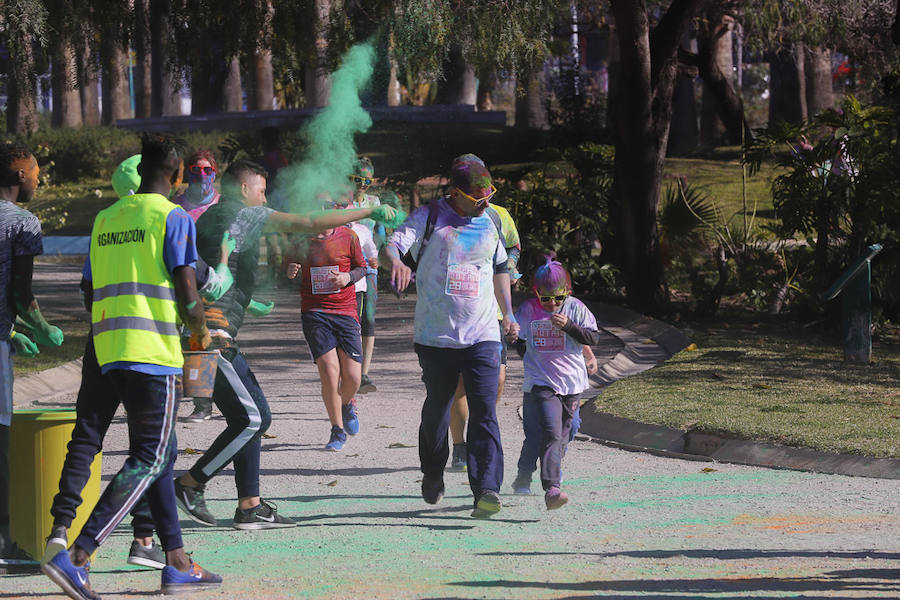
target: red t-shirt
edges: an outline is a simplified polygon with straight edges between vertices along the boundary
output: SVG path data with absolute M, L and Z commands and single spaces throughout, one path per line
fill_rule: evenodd
M 355 233 L 348 227 L 337 227 L 326 237 L 315 236 L 308 238 L 308 246 L 303 256 L 298 259 L 301 265 L 301 312 L 315 311 L 352 316 L 358 319 L 355 289 L 353 283 L 338 290 L 331 288 L 327 283 L 328 273 L 336 269 L 340 272 L 350 272 L 353 268 L 366 266 L 359 240 Z

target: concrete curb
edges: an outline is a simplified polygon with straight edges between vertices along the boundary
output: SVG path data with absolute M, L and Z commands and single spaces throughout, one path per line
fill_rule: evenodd
M 583 405 L 581 412 L 582 423 L 581 431 L 605 443 L 628 450 L 640 450 L 663 456 L 783 469 L 852 476 L 889 479 L 900 479 L 900 459 L 875 458 L 853 455 L 827 453 L 807 448 L 784 446 L 772 443 L 728 438 L 704 432 L 681 430 L 636 422 L 596 410 L 595 399 Z
M 21 407 L 48 400 L 59 395 L 76 392 L 79 387 L 81 380 L 82 359 L 80 358 L 46 370 L 16 378 L 14 382 L 13 396 L 14 404 Z
M 643 372 L 667 360 L 690 344 L 690 340 L 676 328 L 663 322 L 637 313 L 626 308 L 595 301 L 584 302 L 596 317 L 599 327 L 619 340 L 622 347 L 621 351 L 609 361 L 603 364 L 597 373 L 590 377 L 590 388 L 584 393 L 583 398 L 594 398 L 606 387 L 617 380 Z

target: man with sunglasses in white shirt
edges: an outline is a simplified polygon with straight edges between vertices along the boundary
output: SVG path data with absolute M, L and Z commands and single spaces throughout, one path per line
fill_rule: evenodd
M 503 474 L 503 456 L 495 405 L 500 367 L 501 333 L 497 326 L 496 311 L 498 303 L 502 313 L 502 334 L 509 336 L 517 335 L 518 329 L 512 311 L 507 255 L 497 227 L 485 211 L 496 190 L 487 168 L 475 161 L 455 161 L 452 168 L 449 194 L 413 212 L 393 234 L 381 253 L 382 264 L 391 271 L 391 283 L 397 291 L 404 291 L 412 277 L 412 270 L 403 260 L 404 255 L 415 256 L 417 296 L 414 339 L 426 389 L 419 439 L 423 499 L 430 504 L 438 504 L 444 493 L 443 473 L 450 454 L 448 435 L 450 408 L 460 374 L 465 382 L 469 400 L 468 475 L 474 498 L 473 518 L 489 518 L 501 509 L 499 492 Z

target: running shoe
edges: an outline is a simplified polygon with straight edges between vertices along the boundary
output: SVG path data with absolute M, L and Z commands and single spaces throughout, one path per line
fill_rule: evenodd
M 532 477 L 530 472 L 519 470 L 517 476 L 512 484 L 513 493 L 517 495 L 532 495 L 531 487 Z
M 201 404 L 196 404 L 193 412 L 189 415 L 180 419 L 184 422 L 193 423 L 200 423 L 210 419 L 212 416 L 212 403 L 203 403 Z
M 161 590 L 163 594 L 191 593 L 191 592 L 219 587 L 222 582 L 222 577 L 206 570 L 192 560 L 188 572 L 181 572 L 174 567 L 168 565 L 163 568 Z
M 488 519 L 501 510 L 501 503 L 498 493 L 492 490 L 484 490 L 478 497 L 476 504 L 471 516 L 478 519 Z
M 69 597 L 75 600 L 99 600 L 100 596 L 91 589 L 89 578 L 89 562 L 83 567 L 77 567 L 71 562 L 68 550 L 61 550 L 51 560 L 41 566 L 41 570 L 55 583 L 60 586 Z
M 67 527 L 60 525 L 53 525 L 51 532 L 46 541 L 46 546 L 40 562 L 43 564 L 51 560 L 61 550 L 66 550 L 68 547 L 67 532 Z
M 149 548 L 143 546 L 138 540 L 133 540 L 126 563 L 156 569 L 163 569 L 166 565 L 166 559 L 165 554 L 160 545 L 152 541 Z
M 434 476 L 424 475 L 421 484 L 421 493 L 424 500 L 429 504 L 437 504 L 443 497 L 445 490 L 444 482 L 442 476 Z
M 466 443 L 460 444 L 453 444 L 450 468 L 451 471 L 458 472 L 463 472 L 467 471 L 467 454 Z
M 358 393 L 364 394 L 377 391 L 377 388 L 368 375 L 362 374 L 361 381 Z
M 548 510 L 552 510 L 560 508 L 568 502 L 568 497 L 566 493 L 560 490 L 559 486 L 552 486 L 545 492 L 545 503 Z
M 342 418 L 345 432 L 350 435 L 356 435 L 359 431 L 359 421 L 356 408 L 356 401 L 354 397 L 348 404 L 342 406 Z
M 179 508 L 193 520 L 201 524 L 212 526 L 217 525 L 217 521 L 207 508 L 204 496 L 205 488 L 204 484 L 194 489 L 182 485 L 177 477 L 174 482 L 176 501 Z
M 236 509 L 233 525 L 234 529 L 245 530 L 251 530 L 294 527 L 297 523 L 289 518 L 279 515 L 276 506 L 261 499 L 259 504 L 246 512 L 240 508 Z
M 336 452 L 342 450 L 347 440 L 347 433 L 341 428 L 335 425 L 336 426 L 332 426 L 329 442 L 325 445 L 325 449 Z

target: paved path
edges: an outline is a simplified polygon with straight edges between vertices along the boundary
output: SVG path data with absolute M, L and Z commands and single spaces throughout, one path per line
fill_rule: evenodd
M 220 526 L 211 529 L 183 519 L 186 547 L 201 564 L 225 575 L 224 587 L 197 597 L 242 598 L 568 598 L 581 597 L 707 599 L 716 598 L 900 598 L 900 481 L 822 475 L 727 465 L 692 462 L 621 451 L 583 440 L 572 443 L 564 467 L 570 505 L 548 514 L 539 495 L 525 498 L 508 494 L 523 433 L 515 410 L 520 403 L 521 363 L 513 359 L 507 389 L 498 406 L 506 458 L 503 512 L 490 522 L 470 519 L 471 499 L 464 474 L 447 473 L 448 496 L 435 508 L 420 500 L 416 429 L 423 390 L 411 344 L 412 300 L 385 299 L 379 312 L 379 333 L 373 375 L 379 391 L 360 398 L 361 432 L 339 453 L 322 452 L 329 428 L 318 392 L 317 378 L 300 333 L 298 299 L 282 291 L 258 296 L 277 300 L 276 312 L 264 319 L 249 319 L 240 339 L 272 406 L 274 422 L 263 444 L 262 493 L 301 525 L 295 529 L 241 533 L 229 527 L 235 504 L 230 468 L 210 483 L 207 494 Z M 99 551 L 92 572 L 93 586 L 107 598 L 146 597 L 159 590 L 159 573 L 138 570 L 124 564 L 131 534 L 122 526 Z M 0 598 L 57 598 L 58 588 L 41 575 L 0 576 Z M 195 459 L 184 448 L 203 449 L 225 423 L 219 416 L 204 424 L 177 426 L 181 452 L 175 470 L 185 470 Z M 107 480 L 124 459 L 126 444 L 122 419 L 118 417 L 108 439 L 103 473 Z M 70 275 L 54 283 L 61 301 L 75 289 Z

